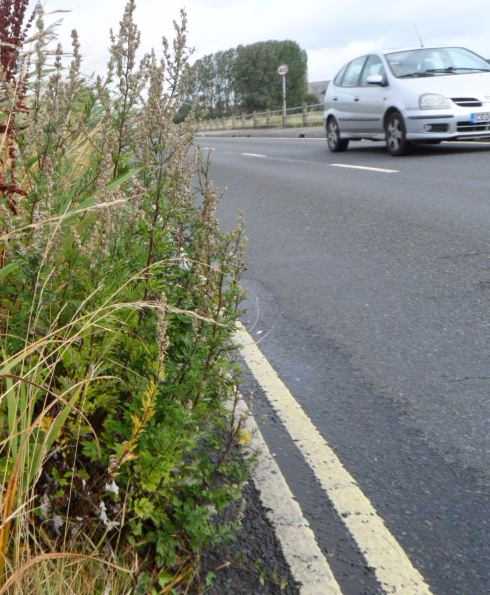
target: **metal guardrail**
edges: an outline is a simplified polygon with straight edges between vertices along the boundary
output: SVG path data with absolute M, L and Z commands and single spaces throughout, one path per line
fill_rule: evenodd
M 306 105 L 287 109 L 285 118 L 282 110 L 259 112 L 254 112 L 247 114 L 238 114 L 216 119 L 204 120 L 199 123 L 199 130 L 204 131 L 267 128 L 283 128 L 316 126 L 323 125 L 324 121 L 324 104 L 317 104 L 313 105 Z

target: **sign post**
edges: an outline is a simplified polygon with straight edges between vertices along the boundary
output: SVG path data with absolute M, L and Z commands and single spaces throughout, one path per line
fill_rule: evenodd
M 287 83 L 286 79 L 289 69 L 288 65 L 284 64 L 279 66 L 278 70 L 278 74 L 281 76 L 282 80 L 283 104 L 283 108 L 282 123 L 284 129 L 287 123 Z

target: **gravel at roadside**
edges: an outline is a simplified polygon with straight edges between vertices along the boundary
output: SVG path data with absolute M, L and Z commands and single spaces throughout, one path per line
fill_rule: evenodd
M 293 579 L 276 538 L 272 527 L 267 519 L 257 491 L 251 481 L 245 488 L 242 502 L 228 513 L 241 519 L 241 528 L 231 543 L 222 545 L 204 555 L 202 562 L 200 589 L 195 593 L 210 595 L 226 595 L 230 593 L 234 595 L 299 595 L 299 589 Z

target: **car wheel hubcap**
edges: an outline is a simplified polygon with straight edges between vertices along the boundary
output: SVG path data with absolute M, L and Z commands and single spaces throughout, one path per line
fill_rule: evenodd
M 328 142 L 330 147 L 335 147 L 338 143 L 339 136 L 337 124 L 334 122 L 330 122 L 328 128 Z
M 403 136 L 403 132 L 401 123 L 399 119 L 395 118 L 388 123 L 388 144 L 391 150 L 397 150 L 401 147 Z

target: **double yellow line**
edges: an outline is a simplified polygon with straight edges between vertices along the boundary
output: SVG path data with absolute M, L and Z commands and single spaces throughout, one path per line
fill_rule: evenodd
M 236 336 L 243 357 L 247 365 L 264 392 L 268 400 L 305 460 L 314 473 L 325 493 L 358 546 L 368 565 L 373 568 L 378 581 L 385 593 L 401 595 L 432 595 L 430 588 L 386 525 L 369 500 L 363 493 L 355 480 L 347 471 L 337 456 L 264 356 L 254 340 L 241 323 Z

